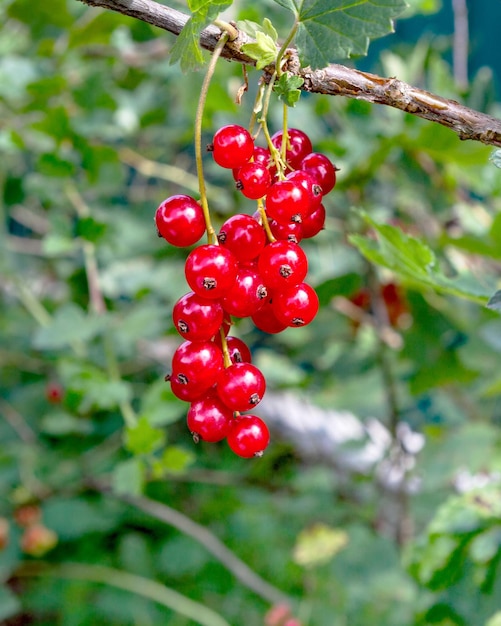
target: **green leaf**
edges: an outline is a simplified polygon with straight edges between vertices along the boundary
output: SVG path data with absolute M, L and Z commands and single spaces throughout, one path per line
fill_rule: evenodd
M 495 294 L 492 295 L 487 303 L 487 308 L 488 308 L 495 311 L 499 313 L 501 313 L 501 290 L 497 290 Z
M 93 243 L 95 243 L 103 237 L 107 229 L 107 225 L 104 223 L 96 220 L 91 216 L 79 219 L 77 223 L 75 235 Z
M 422 241 L 401 231 L 398 227 L 390 225 L 377 223 L 363 211 L 357 212 L 377 235 L 377 240 L 359 235 L 351 235 L 349 239 L 369 261 L 390 269 L 399 275 L 409 284 L 419 289 L 430 288 L 440 292 L 468 299 L 479 304 L 486 304 L 489 291 L 473 277 L 468 275 L 462 275 L 455 278 L 450 278 L 444 275 L 436 265 L 436 259 L 432 250 Z
M 3 620 L 13 616 L 21 610 L 21 605 L 17 597 L 13 594 L 11 590 L 6 587 L 2 586 L 0 588 L 0 620 Z
M 169 474 L 183 474 L 189 466 L 195 461 L 195 455 L 189 451 L 177 446 L 168 446 L 164 451 L 160 459 L 156 459 L 152 464 L 152 471 L 155 478 L 160 479 Z
M 287 106 L 294 107 L 298 101 L 301 95 L 301 91 L 299 88 L 304 84 L 304 79 L 300 77 L 292 75 L 288 73 L 283 73 L 274 85 L 274 89 L 278 96 Z
M 165 441 L 165 432 L 157 428 L 153 428 L 145 416 L 138 420 L 136 425 L 132 427 L 128 427 L 125 432 L 124 439 L 125 446 L 133 455 L 148 455 L 164 445 Z
M 318 523 L 300 532 L 294 550 L 293 558 L 296 563 L 304 567 L 311 568 L 328 562 L 341 550 L 348 544 L 349 538 L 347 532 L 344 530 L 333 528 L 321 523 Z
M 122 462 L 116 466 L 112 476 L 112 488 L 117 494 L 136 495 L 140 495 L 143 490 L 145 480 L 144 473 L 144 465 L 140 458 L 136 457 Z
M 61 360 L 59 364 L 59 376 L 66 390 L 74 393 L 76 397 L 76 407 L 82 414 L 97 409 L 115 409 L 120 403 L 130 400 L 132 396 L 132 389 L 130 384 L 124 381 L 111 379 L 107 373 L 88 363 L 68 360 Z
M 261 31 L 257 31 L 255 35 L 256 42 L 242 45 L 242 51 L 252 58 L 256 60 L 256 67 L 258 70 L 262 69 L 268 65 L 275 62 L 278 51 L 275 41 L 267 34 Z
M 501 626 L 501 611 L 497 611 L 485 624 L 485 626 Z
M 102 332 L 108 321 L 106 317 L 102 315 L 95 315 L 87 314 L 79 307 L 75 304 L 69 303 L 60 307 L 56 312 L 51 323 L 47 326 L 40 328 L 35 334 L 33 343 L 35 348 L 43 350 L 51 349 L 52 350 L 65 348 L 77 342 L 88 342 Z
M 399 15 L 406 7 L 405 0 L 274 0 L 279 4 L 293 12 L 299 22 L 296 40 L 302 65 L 317 68 L 326 66 L 334 60 L 348 58 L 354 55 L 366 55 L 370 40 L 393 32 L 392 19 Z
M 500 151 L 499 149 L 494 151 L 490 157 L 490 160 L 496 167 L 501 168 L 501 149 Z
M 217 17 L 219 13 L 232 4 L 233 0 L 188 0 L 188 7 L 193 14 L 183 28 L 174 45 L 171 51 L 171 64 L 175 63 L 179 61 L 183 72 L 187 72 L 196 70 L 203 66 L 206 60 L 207 56 L 202 50 L 199 43 L 200 32 L 212 21 Z

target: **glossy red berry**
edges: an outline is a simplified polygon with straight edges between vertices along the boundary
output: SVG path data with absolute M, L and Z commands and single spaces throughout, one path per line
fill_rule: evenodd
M 252 321 L 257 328 L 265 333 L 274 334 L 279 333 L 286 329 L 289 326 L 277 319 L 273 310 L 272 299 L 269 299 L 258 311 L 251 316 Z
M 282 289 L 290 285 L 298 284 L 303 281 L 306 276 L 308 268 L 307 256 L 299 245 L 290 241 L 276 241 L 266 246 L 259 257 L 258 262 L 258 269 L 265 283 L 271 290 Z
M 217 164 L 225 168 L 237 168 L 241 167 L 250 160 L 253 155 L 254 149 L 254 142 L 249 132 L 244 128 L 238 125 L 231 124 L 221 127 L 214 135 L 211 147 L 213 153 L 213 157 Z
M 311 202 L 309 192 L 300 184 L 294 181 L 285 179 L 276 182 L 270 187 L 265 200 L 266 210 L 267 215 L 278 222 L 286 224 L 291 221 L 296 222 L 301 222 L 310 211 Z
M 206 244 L 196 248 L 188 255 L 185 265 L 185 273 L 186 279 L 191 289 L 196 293 L 204 298 L 215 299 L 219 298 L 229 291 L 235 280 L 237 273 L 237 262 L 234 256 L 229 249 L 213 244 Z
M 333 164 L 328 157 L 320 153 L 314 153 L 312 152 L 304 157 L 300 165 L 300 169 L 309 173 L 321 187 L 323 195 L 328 194 L 334 187 L 336 183 L 336 173 L 337 169 Z
M 286 161 L 292 169 L 298 169 L 301 161 L 304 157 L 312 151 L 312 143 L 308 136 L 302 131 L 298 129 L 292 128 L 288 130 L 288 135 L 286 153 Z M 273 144 L 280 152 L 282 143 L 283 133 L 282 131 L 278 131 L 271 138 Z
M 231 450 L 240 457 L 247 458 L 257 457 L 261 456 L 268 445 L 270 437 L 268 428 L 262 419 L 254 415 L 240 416 L 233 421 L 229 432 L 227 436 L 227 441 Z
M 203 391 L 210 388 L 216 381 L 223 368 L 223 355 L 221 349 L 214 343 L 210 341 L 206 341 L 194 342 L 186 341 L 178 347 L 173 356 L 172 363 L 172 371 L 171 378 L 175 378 L 179 382 L 183 384 L 190 384 L 197 387 Z
M 198 295 L 193 292 L 189 292 L 180 298 L 175 304 L 173 308 L 172 315 L 174 325 L 181 336 L 190 341 L 195 341 L 210 340 L 219 330 L 222 324 L 224 313 L 223 308 L 219 300 L 209 300 Z
M 256 258 L 260 254 L 266 243 L 266 237 L 264 229 L 258 221 L 253 217 L 247 214 L 235 214 L 226 220 L 221 227 L 218 236 L 218 240 L 221 246 L 231 251 L 239 262 L 246 262 Z
M 303 326 L 311 322 L 318 311 L 319 305 L 318 297 L 314 289 L 306 283 L 301 283 L 274 294 L 272 305 L 273 310 L 277 319 L 291 327 L 296 327 Z
M 179 378 L 174 374 L 170 374 L 165 377 L 165 379 L 170 385 L 172 393 L 179 399 L 188 402 L 192 402 L 198 399 L 207 393 L 208 389 L 206 385 L 199 385 L 195 382 L 190 382 L 182 376 Z
M 259 369 L 251 363 L 243 362 L 234 364 L 224 369 L 218 379 L 216 388 L 218 395 L 225 405 L 234 411 L 244 412 L 249 410 L 256 406 L 261 400 L 265 392 L 266 386 L 265 378 Z
M 209 394 L 191 403 L 190 407 L 187 414 L 187 425 L 195 441 L 201 440 L 213 443 L 220 441 L 226 437 L 230 429 L 233 418 L 233 412 L 227 407 L 222 402 L 212 391 Z
M 244 165 L 238 170 L 237 177 L 237 187 L 245 197 L 256 200 L 263 197 L 266 194 L 272 183 L 270 172 L 265 164 L 253 161 Z
M 227 347 L 231 362 L 234 363 L 251 362 L 252 360 L 250 349 L 240 338 L 228 335 L 226 338 Z M 216 335 L 214 339 L 215 343 L 221 347 L 222 345 L 220 335 Z
M 326 216 L 326 211 L 324 206 L 325 205 L 321 204 L 304 219 L 300 226 L 301 226 L 302 233 L 304 238 L 310 238 L 315 236 L 324 228 Z
M 201 205 L 191 197 L 186 195 L 175 195 L 168 198 L 161 203 L 157 209 L 155 216 L 155 222 L 159 235 L 172 245 L 180 247 L 187 247 L 193 245 L 198 242 L 205 232 L 206 227 Z
M 303 237 L 303 222 L 300 223 L 296 222 L 290 222 L 286 224 L 282 224 L 270 218 L 268 221 L 271 232 L 277 240 L 284 240 L 299 243 Z M 308 219 L 308 215 L 306 219 Z
M 302 186 L 308 193 L 310 204 L 308 214 L 320 205 L 323 195 L 321 186 L 317 183 L 315 178 L 311 174 L 304 170 L 296 170 L 287 174 L 286 179 L 293 181 Z
M 263 279 L 258 272 L 251 268 L 245 267 L 241 267 L 238 271 L 236 280 L 231 288 L 221 300 L 222 305 L 225 311 L 231 315 L 240 318 L 248 317 L 257 311 L 264 303 L 268 295 Z

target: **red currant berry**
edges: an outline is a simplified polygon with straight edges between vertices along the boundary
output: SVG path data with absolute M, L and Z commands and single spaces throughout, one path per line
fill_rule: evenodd
M 243 340 L 233 336 L 227 336 L 226 340 L 228 352 L 232 363 L 239 363 L 246 362 L 250 363 L 252 359 L 250 350 Z M 217 345 L 222 348 L 221 336 L 217 334 L 214 340 Z
M 230 429 L 233 418 L 233 412 L 227 407 L 222 402 L 212 391 L 209 394 L 197 400 L 191 404 L 187 414 L 187 425 L 196 443 L 201 440 L 213 443 L 220 441 L 226 437 Z
M 159 235 L 172 245 L 180 247 L 187 247 L 193 245 L 198 242 L 204 233 L 206 228 L 205 222 L 201 206 L 192 197 L 185 195 L 175 195 L 168 198 L 161 203 L 158 208 L 155 215 L 155 221 Z
M 253 161 L 245 164 L 238 170 L 237 179 L 237 187 L 246 198 L 256 200 L 263 197 L 267 192 L 271 185 L 272 181 L 270 173 L 266 166 L 258 162 Z
M 306 255 L 300 246 L 294 242 L 286 241 L 276 241 L 266 246 L 260 255 L 258 261 L 258 269 L 267 287 L 273 290 L 277 289 L 281 290 L 290 285 L 294 285 L 303 281 L 306 276 L 308 268 L 308 263 Z
M 214 134 L 212 147 L 213 157 L 217 164 L 225 168 L 237 168 L 241 167 L 250 160 L 253 155 L 254 149 L 254 142 L 249 132 L 244 128 L 238 125 L 231 124 L 221 128 Z
M 325 195 L 329 193 L 334 187 L 336 183 L 336 173 L 337 169 L 333 164 L 328 157 L 320 153 L 310 153 L 304 157 L 300 165 L 300 169 L 310 173 L 322 190 L 322 194 Z
M 274 313 L 278 320 L 291 327 L 296 327 L 303 326 L 309 323 L 314 319 L 319 307 L 319 302 L 318 297 L 314 289 L 309 285 L 305 283 L 301 283 L 274 294 L 272 305 Z
M 237 272 L 237 262 L 230 250 L 221 246 L 212 244 L 206 244 L 196 248 L 190 252 L 187 258 L 185 266 L 185 273 L 186 279 L 191 289 L 197 294 L 205 298 L 214 299 L 220 298 L 228 292 L 235 280 Z
M 63 401 L 64 395 L 64 388 L 60 383 L 56 382 L 48 382 L 45 389 L 46 400 L 52 404 L 59 404 Z
M 278 240 L 283 240 L 290 241 L 294 243 L 299 243 L 303 237 L 303 223 L 291 222 L 284 224 L 280 224 L 275 220 L 269 219 L 268 221 L 270 229 L 274 237 Z M 310 217 L 308 215 L 306 219 Z
M 212 342 L 208 341 L 192 342 L 186 341 L 178 347 L 173 356 L 172 363 L 172 373 L 171 377 L 184 384 L 189 383 L 202 389 L 209 389 L 216 381 L 223 368 L 223 355 L 221 349 Z
M 224 404 L 234 411 L 244 412 L 253 408 L 260 402 L 264 394 L 266 387 L 266 383 L 263 375 L 258 368 L 250 363 L 243 362 L 233 364 L 223 370 L 217 381 L 217 393 Z
M 326 216 L 326 211 L 324 205 L 320 204 L 317 208 L 306 217 L 301 224 L 302 233 L 304 238 L 310 238 L 315 236 L 324 228 Z
M 276 182 L 270 187 L 266 197 L 266 211 L 268 216 L 280 223 L 286 224 L 291 221 L 296 222 L 301 222 L 307 215 L 310 211 L 311 202 L 309 192 L 300 184 L 294 181 L 285 179 Z
M 227 437 L 227 441 L 230 448 L 237 455 L 244 458 L 260 457 L 268 445 L 270 437 L 268 429 L 263 420 L 257 416 L 253 415 L 240 416 L 234 419 Z
M 287 131 L 288 136 L 287 140 L 286 155 L 286 160 L 291 169 L 298 169 L 301 161 L 306 155 L 312 152 L 312 143 L 308 136 L 303 131 L 292 128 Z M 283 131 L 279 131 L 271 137 L 271 139 L 273 144 L 280 152 L 283 138 Z
M 286 329 L 288 325 L 278 320 L 274 313 L 272 305 L 272 300 L 270 299 L 255 313 L 251 317 L 254 324 L 258 329 L 266 333 L 273 334 L 279 333 Z
M 322 200 L 323 195 L 321 186 L 317 183 L 315 178 L 310 174 L 303 170 L 296 170 L 287 174 L 286 179 L 291 180 L 301 185 L 308 193 L 310 201 L 310 208 L 309 213 L 319 206 Z
M 172 314 L 174 325 L 181 336 L 190 341 L 210 340 L 218 331 L 222 324 L 224 313 L 221 303 L 217 300 L 209 300 L 198 295 L 193 292 L 191 292 L 181 297 L 176 303 L 173 308 Z
M 246 214 L 236 214 L 227 219 L 221 227 L 218 237 L 221 246 L 231 251 L 239 262 L 245 262 L 256 258 L 264 247 L 266 243 L 266 236 L 263 228 L 255 218 Z
M 241 267 L 238 271 L 237 277 L 232 287 L 222 299 L 222 305 L 225 311 L 231 315 L 240 318 L 248 317 L 258 310 L 264 303 L 268 293 L 266 287 L 262 278 L 257 271 L 246 267 Z
M 207 393 L 207 387 L 203 385 L 198 385 L 187 380 L 181 376 L 180 380 L 175 374 L 169 374 L 164 379 L 170 383 L 172 393 L 179 399 L 188 402 L 195 401 Z

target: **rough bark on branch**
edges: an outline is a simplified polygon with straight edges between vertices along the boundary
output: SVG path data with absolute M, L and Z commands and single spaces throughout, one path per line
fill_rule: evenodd
M 473 140 L 501 148 L 501 120 L 467 107 L 457 102 L 417 88 L 392 77 L 382 77 L 374 74 L 363 72 L 338 64 L 332 64 L 320 70 L 301 68 L 296 50 L 290 49 L 288 70 L 304 78 L 303 89 L 310 92 L 343 96 L 389 106 L 450 128 L 463 140 Z M 79 0 L 88 5 L 109 9 L 141 20 L 174 34 L 178 35 L 189 18 L 185 14 L 151 0 Z M 242 44 L 251 41 L 244 33 L 240 33 L 237 39 L 227 43 L 222 57 L 245 64 L 254 65 L 254 61 L 241 51 Z M 214 49 L 221 31 L 213 25 L 201 32 L 200 40 L 202 47 L 210 51 Z

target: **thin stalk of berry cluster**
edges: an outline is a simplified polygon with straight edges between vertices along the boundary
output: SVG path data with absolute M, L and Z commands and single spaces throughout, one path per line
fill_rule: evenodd
M 195 124 L 195 156 L 200 195 L 200 200 L 206 225 L 208 242 L 214 245 L 218 243 L 215 231 L 212 225 L 208 203 L 203 170 L 202 145 L 202 126 L 203 112 L 211 79 L 214 73 L 217 61 L 225 45 L 229 38 L 229 34 L 226 32 L 221 35 L 221 37 L 215 48 L 207 69 L 202 85 L 196 113 Z
M 286 157 L 287 145 L 289 141 L 288 130 L 288 107 L 284 102 L 283 106 L 282 125 L 282 130 L 283 132 L 280 152 L 283 162 L 286 163 Z
M 287 49 L 292 42 L 298 29 L 299 23 L 297 16 L 292 27 L 283 43 L 277 55 L 275 70 L 278 77 L 280 77 L 283 72 L 282 69 L 282 61 Z
M 277 240 L 272 233 L 270 228 L 267 214 L 262 199 L 258 199 L 257 202 L 258 211 L 262 222 L 263 227 L 267 236 L 269 242 L 272 243 Z
M 219 331 L 220 332 L 221 344 L 223 354 L 224 366 L 226 368 L 230 367 L 232 363 L 231 358 L 229 352 L 228 345 L 225 333 L 222 326 Z

